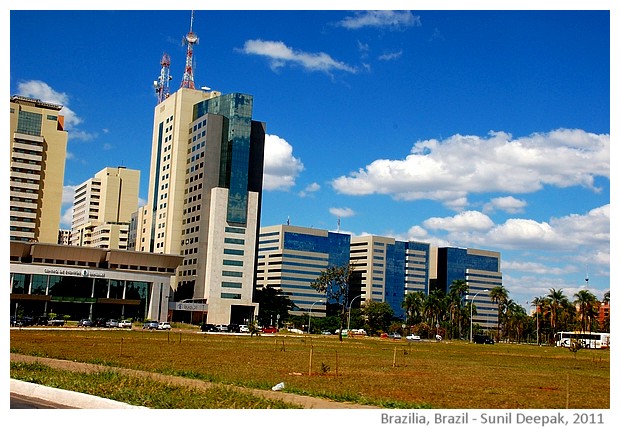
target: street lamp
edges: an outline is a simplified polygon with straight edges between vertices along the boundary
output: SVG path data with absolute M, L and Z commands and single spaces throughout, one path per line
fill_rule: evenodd
M 473 340 L 473 304 L 475 299 L 479 293 L 484 292 L 488 292 L 488 289 L 484 289 L 483 291 L 479 291 L 475 294 L 470 303 L 470 344 Z
M 348 320 L 347 329 L 347 333 L 350 329 L 350 324 L 351 310 L 352 304 L 354 300 L 361 297 L 363 295 L 358 295 L 351 300 L 349 304 L 348 315 Z
M 538 304 L 534 303 L 531 303 L 530 306 L 535 306 L 536 317 L 537 333 L 537 345 L 539 345 L 539 328 L 538 309 Z
M 315 304 L 320 303 L 323 301 L 321 300 L 313 303 L 310 308 L 309 315 L 308 330 L 308 334 L 310 334 L 311 333 L 310 328 L 311 325 L 312 309 Z

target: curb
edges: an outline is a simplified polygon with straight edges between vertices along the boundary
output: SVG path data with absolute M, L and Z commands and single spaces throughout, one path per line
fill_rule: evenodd
M 136 406 L 106 398 L 99 397 L 78 392 L 69 391 L 14 379 L 10 379 L 10 392 L 16 394 L 28 397 L 38 398 L 38 399 L 78 409 L 147 409 L 146 407 Z

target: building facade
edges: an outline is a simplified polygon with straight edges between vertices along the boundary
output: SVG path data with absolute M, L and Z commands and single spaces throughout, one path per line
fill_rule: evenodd
M 59 113 L 63 106 L 21 96 L 12 96 L 10 103 L 10 240 L 29 242 L 57 243 L 59 231 L 68 133 L 64 129 L 64 117 Z
M 148 203 L 137 216 L 136 249 L 157 253 L 182 255 L 184 260 L 175 277 L 175 296 L 189 298 L 196 302 L 202 301 L 207 307 L 206 315 L 193 311 L 193 322 L 204 321 L 217 324 L 240 323 L 253 317 L 258 312 L 256 304 L 252 302 L 255 280 L 257 237 L 260 223 L 265 127 L 264 123 L 252 120 L 253 96 L 236 93 L 225 95 L 215 91 L 204 91 L 182 88 L 160 103 L 155 110 L 155 114 Z
M 10 311 L 16 318 L 46 316 L 52 313 L 74 320 L 85 318 L 96 319 L 123 318 L 164 320 L 168 319 L 168 303 L 170 295 L 170 280 L 182 260 L 180 256 L 161 255 L 115 250 L 10 241 Z
M 492 301 L 490 291 L 497 286 L 502 286 L 501 258 L 499 252 L 466 248 L 443 247 L 437 248 L 436 263 L 436 279 L 433 286 L 448 294 L 452 282 L 459 280 L 464 280 L 468 287 L 468 293 L 465 298 L 467 303 L 473 302 L 475 310 L 472 319 L 474 325 L 478 325 L 485 331 L 497 329 L 497 304 Z
M 325 294 L 320 293 L 311 287 L 311 283 L 317 279 L 323 270 L 330 266 L 344 266 L 349 263 L 350 235 L 323 230 L 286 225 L 277 225 L 261 228 L 259 237 L 258 250 L 257 287 L 273 287 L 289 297 L 298 308 L 290 314 L 300 315 L 312 312 L 313 316 L 324 317 L 326 313 Z
M 94 176 L 77 187 L 74 194 L 71 240 L 70 245 L 125 250 L 129 250 L 129 228 L 132 215 L 138 209 L 138 199 L 140 171 L 121 167 L 112 168 L 108 167 L 103 169 Z
M 350 299 L 352 308 L 358 308 L 365 302 L 373 301 L 380 302 L 387 302 L 393 310 L 396 317 L 404 318 L 405 314 L 402 305 L 405 295 L 411 292 L 420 291 L 427 295 L 428 291 L 430 258 L 430 244 L 411 241 L 399 241 L 392 238 L 372 235 L 351 237 L 350 258 L 354 271 L 351 283 Z M 354 299 L 359 296 L 358 300 Z

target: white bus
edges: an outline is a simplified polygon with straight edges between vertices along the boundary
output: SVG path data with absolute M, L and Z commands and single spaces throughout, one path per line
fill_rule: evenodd
M 578 341 L 583 348 L 600 349 L 610 348 L 610 333 L 599 333 L 593 332 L 589 333 L 585 332 L 559 332 L 555 334 L 556 346 L 561 347 L 570 347 L 572 341 Z

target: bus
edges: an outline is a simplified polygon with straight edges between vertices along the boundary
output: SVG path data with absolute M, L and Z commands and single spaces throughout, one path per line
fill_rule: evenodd
M 561 347 L 570 347 L 572 341 L 578 341 L 581 346 L 585 348 L 598 349 L 605 349 L 610 347 L 610 333 L 600 333 L 592 332 L 588 333 L 584 332 L 558 332 L 555 336 L 556 346 Z

